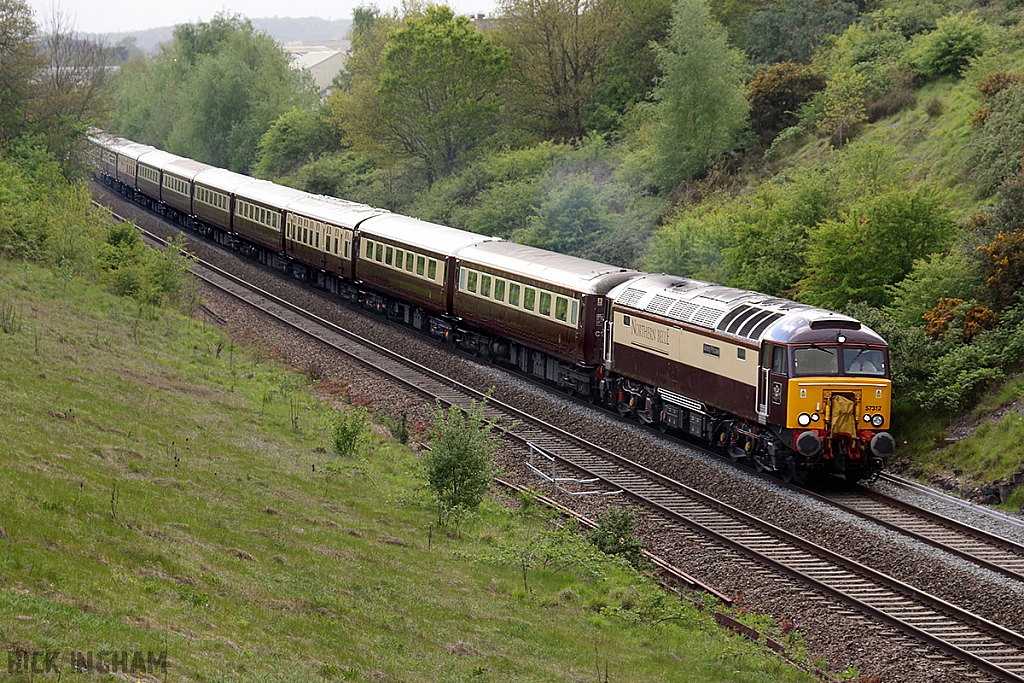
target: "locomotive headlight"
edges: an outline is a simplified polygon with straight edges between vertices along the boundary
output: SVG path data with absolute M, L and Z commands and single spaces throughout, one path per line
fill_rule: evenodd
M 863 420 L 866 424 L 871 422 L 871 416 L 868 414 L 864 414 L 863 416 Z
M 798 416 L 798 425 L 805 427 L 809 425 L 811 421 L 811 416 L 805 413 L 803 413 Z
M 812 413 L 811 419 L 813 422 L 817 422 L 820 418 L 820 417 L 818 413 L 814 413 L 813 415 Z
M 875 428 L 879 428 L 883 425 L 884 421 L 883 415 L 879 414 L 874 414 L 871 419 L 871 423 Z

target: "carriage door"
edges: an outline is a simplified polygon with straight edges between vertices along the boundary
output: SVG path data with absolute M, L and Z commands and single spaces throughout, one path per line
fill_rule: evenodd
M 762 346 L 758 371 L 757 408 L 758 422 L 762 424 L 766 423 L 769 412 L 770 377 L 772 361 L 772 353 L 773 345 L 769 342 L 764 342 Z

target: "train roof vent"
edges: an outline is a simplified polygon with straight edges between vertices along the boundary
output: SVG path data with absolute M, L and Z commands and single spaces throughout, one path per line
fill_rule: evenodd
M 783 316 L 782 314 L 774 313 L 773 314 L 756 325 L 750 334 L 750 338 L 758 340 L 767 328 Z
M 669 309 L 673 302 L 673 299 L 660 295 L 656 295 L 646 306 L 646 310 L 652 313 L 660 315 L 665 315 Z
M 747 313 L 751 310 L 751 307 L 747 305 L 741 305 L 728 313 L 719 323 L 717 327 L 718 331 L 725 331 L 729 324 L 739 317 Z
M 617 299 L 616 303 L 620 305 L 636 308 L 639 301 L 644 295 L 644 291 L 632 288 L 628 288 Z
M 724 311 L 706 306 L 700 306 L 697 311 L 693 314 L 691 321 L 694 324 L 713 329 L 720 318 L 723 317 Z
M 669 311 L 667 317 L 684 322 L 689 322 L 693 313 L 697 310 L 698 306 L 694 302 L 680 300 L 675 302 Z
M 749 318 L 738 332 L 739 336 L 748 338 L 752 336 L 752 330 L 756 328 L 757 324 L 772 316 L 774 314 L 770 311 L 760 311 L 759 313 Z
M 748 306 L 741 316 L 737 316 L 731 323 L 726 331 L 732 334 L 740 335 L 740 331 L 743 326 L 749 323 L 750 320 L 763 312 L 762 309 Z

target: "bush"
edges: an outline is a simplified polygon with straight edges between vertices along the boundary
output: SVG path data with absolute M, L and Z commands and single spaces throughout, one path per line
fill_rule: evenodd
M 497 423 L 485 417 L 486 399 L 478 405 L 475 401 L 466 411 L 452 404 L 446 412 L 439 404 L 432 410 L 433 426 L 430 431 L 431 447 L 424 459 L 427 482 L 437 501 L 439 524 L 449 519 L 458 520 L 459 514 L 476 509 L 480 504 L 493 476 L 493 453 L 497 446 L 496 438 L 490 433 Z
M 912 49 L 912 58 L 920 74 L 932 76 L 960 76 L 967 65 L 984 51 L 988 38 L 985 25 L 973 14 L 966 14 L 961 12 L 943 17 L 937 20 L 935 30 L 918 38 Z
M 354 405 L 351 409 L 339 412 L 331 429 L 331 447 L 335 454 L 341 457 L 351 457 L 357 452 L 369 425 L 369 416 L 365 408 Z
M 597 521 L 598 526 L 587 534 L 587 539 L 600 550 L 606 554 L 621 556 L 634 567 L 640 571 L 651 564 L 643 554 L 644 547 L 642 542 L 637 535 L 637 513 L 629 509 L 617 508 L 610 508 L 606 515 L 601 515 Z
M 750 105 L 751 128 L 765 144 L 769 143 L 780 131 L 799 123 L 797 113 L 801 105 L 813 94 L 824 89 L 826 84 L 824 76 L 811 68 L 787 61 L 759 71 L 751 82 L 746 97 Z
M 925 111 L 929 117 L 936 118 L 942 115 L 944 111 L 944 106 L 942 101 L 937 95 L 928 101 L 925 105 Z
M 991 296 L 993 307 L 997 310 L 1001 310 L 1020 301 L 1020 291 L 1024 283 L 1024 230 L 1017 230 L 1007 233 L 999 233 L 992 243 L 979 249 L 985 258 L 986 286 Z
M 936 305 L 941 298 L 969 299 L 976 296 L 982 282 L 977 261 L 968 258 L 961 249 L 955 248 L 947 253 L 937 253 L 914 261 L 912 270 L 905 278 L 890 289 L 891 305 L 885 310 L 902 325 L 906 327 L 922 326 L 923 316 Z

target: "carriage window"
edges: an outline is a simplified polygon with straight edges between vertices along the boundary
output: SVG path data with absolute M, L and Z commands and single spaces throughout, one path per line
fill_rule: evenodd
M 570 321 L 573 326 L 577 325 L 578 317 L 578 302 L 573 299 L 571 309 L 571 317 Z
M 550 316 L 551 310 L 551 294 L 543 291 L 540 294 L 540 302 L 539 311 L 541 315 Z
M 422 256 L 418 256 L 416 264 L 416 274 L 422 276 L 424 275 L 425 258 Z
M 383 245 L 379 243 L 375 245 L 375 255 L 374 260 L 378 262 L 382 262 L 383 258 Z
M 392 265 L 393 261 L 394 251 L 390 246 L 386 248 L 385 261 L 386 265 Z
M 400 249 L 396 249 L 395 256 L 395 266 L 401 270 L 404 260 L 404 252 Z
M 742 347 L 738 347 L 737 350 L 737 358 L 740 360 L 745 360 L 746 358 L 746 349 Z
M 494 284 L 494 299 L 498 301 L 504 301 L 505 287 L 505 281 L 501 279 L 495 279 Z
M 372 254 L 373 248 L 372 242 L 366 241 L 365 258 L 369 259 L 372 258 Z
M 319 249 L 320 247 L 320 234 L 318 231 L 315 236 L 315 248 Z
M 478 277 L 477 273 L 472 271 L 468 271 L 467 280 L 467 287 L 468 291 L 475 293 L 477 290 L 477 283 Z
M 773 346 L 772 365 L 772 371 L 778 374 L 787 374 L 787 359 L 786 348 L 781 346 Z
M 302 228 L 302 238 L 301 240 L 303 244 L 308 242 L 308 233 L 306 228 Z
M 480 294 L 484 297 L 490 297 L 491 285 L 491 277 L 488 275 L 481 275 Z
M 344 245 L 344 258 L 347 258 L 346 259 L 350 257 L 350 242 L 346 241 Z
M 555 319 L 562 322 L 567 322 L 568 302 L 564 297 L 557 297 L 555 307 Z
M 435 280 L 436 276 L 436 272 L 437 262 L 434 260 L 430 260 L 428 266 L 428 278 L 431 280 Z
M 508 303 L 513 306 L 519 306 L 520 298 L 520 285 L 514 283 L 510 283 L 509 288 L 509 296 Z
M 524 294 L 524 308 L 529 311 L 534 311 L 536 300 L 536 289 L 526 286 Z
M 334 254 L 337 255 L 339 254 L 339 239 L 336 235 L 334 241 Z M 347 248 L 347 243 L 346 246 Z M 347 252 L 346 255 L 347 257 Z
M 405 270 L 409 272 L 413 272 L 413 268 L 414 256 L 411 252 L 407 252 L 405 258 Z

